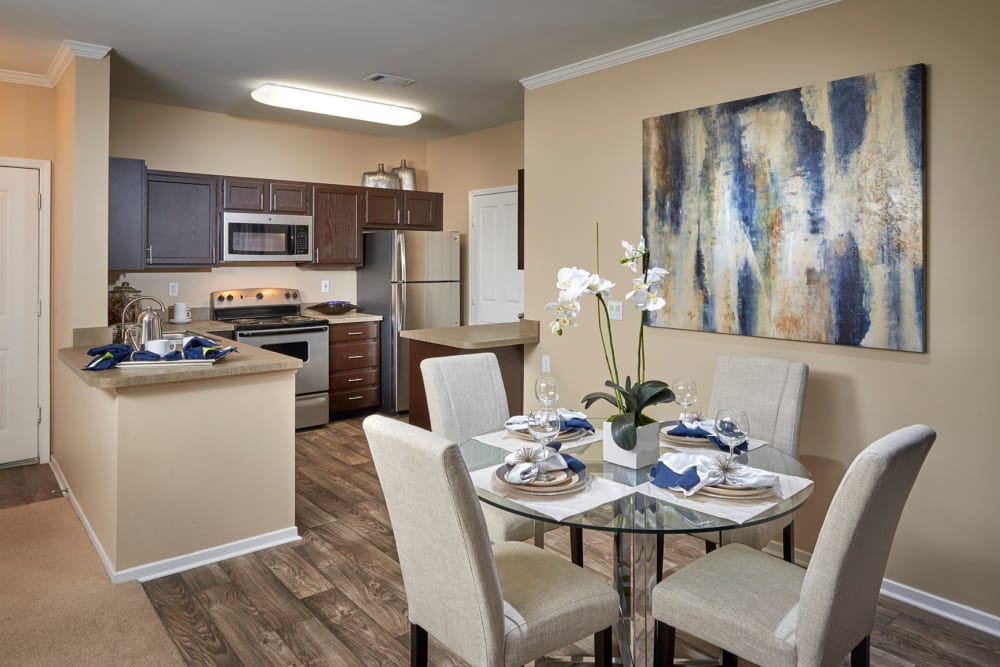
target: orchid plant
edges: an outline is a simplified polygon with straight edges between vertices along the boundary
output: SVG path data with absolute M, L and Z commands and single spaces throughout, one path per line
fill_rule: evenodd
M 649 406 L 674 401 L 674 394 L 667 384 L 658 380 L 645 380 L 645 355 L 643 317 L 639 317 L 639 325 L 635 385 L 628 374 L 621 383 L 608 303 L 615 283 L 577 267 L 565 267 L 558 270 L 556 286 L 559 290 L 558 300 L 545 306 L 554 316 L 549 329 L 560 337 L 568 329 L 576 326 L 581 307 L 580 298 L 594 296 L 598 304 L 598 326 L 609 378 L 604 384 L 614 392 L 593 392 L 583 397 L 582 401 L 587 409 L 598 400 L 604 400 L 616 407 L 617 414 L 610 419 L 612 438 L 617 445 L 627 450 L 634 449 L 637 439 L 637 427 L 655 421 L 642 413 Z M 623 240 L 624 256 L 618 261 L 639 276 L 632 279 L 632 289 L 624 298 L 638 311 L 658 311 L 666 305 L 663 295 L 664 280 L 668 273 L 664 268 L 648 266 L 650 254 L 642 238 L 635 246 Z

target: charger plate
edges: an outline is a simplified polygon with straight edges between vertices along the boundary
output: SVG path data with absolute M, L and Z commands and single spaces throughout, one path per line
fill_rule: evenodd
M 758 498 L 773 495 L 774 489 L 770 487 L 760 488 L 723 484 L 719 485 L 703 487 L 699 490 L 707 495 L 720 497 L 733 498 Z
M 665 422 L 665 424 L 659 431 L 660 439 L 668 443 L 689 446 L 696 446 L 715 445 L 707 437 L 701 436 L 682 436 L 669 434 L 670 430 L 676 427 L 680 423 L 676 420 Z
M 579 428 L 561 430 L 559 434 L 554 440 L 561 442 L 569 442 L 577 440 L 590 433 L 586 429 Z M 517 430 L 508 428 L 507 432 L 514 437 L 531 442 L 536 442 L 527 429 Z
M 506 479 L 510 466 L 504 464 L 498 467 L 493 479 L 494 488 L 503 492 L 517 492 L 534 496 L 548 496 L 567 495 L 584 489 L 590 483 L 590 478 L 585 469 L 579 473 L 567 470 L 569 482 L 551 486 L 546 483 L 513 484 Z

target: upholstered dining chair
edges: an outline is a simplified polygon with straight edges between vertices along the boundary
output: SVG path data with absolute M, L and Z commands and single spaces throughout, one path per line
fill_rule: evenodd
M 415 426 L 375 414 L 365 419 L 363 426 L 386 501 L 406 593 L 411 632 L 412 665 L 427 665 L 427 635 L 434 637 L 462 659 L 475 666 L 506 667 L 521 665 L 593 635 L 597 664 L 611 666 L 611 631 L 620 614 L 616 593 L 595 574 L 542 549 L 514 541 L 491 545 L 480 503 L 456 443 Z
M 768 442 L 793 457 L 798 458 L 798 439 L 803 401 L 809 368 L 805 363 L 762 357 L 719 356 L 708 411 L 705 418 L 714 418 L 719 409 L 732 408 L 744 410 L 749 418 L 751 436 Z M 710 550 L 717 544 L 739 543 L 763 550 L 781 531 L 784 559 L 794 563 L 794 514 L 779 520 L 754 526 L 713 533 L 703 533 L 696 535 L 705 540 Z
M 879 592 L 895 530 L 914 481 L 937 434 L 925 425 L 914 425 L 897 430 L 872 443 L 857 456 L 845 474 L 830 505 L 807 569 L 803 569 L 741 544 L 726 545 L 671 574 L 652 590 L 652 610 L 656 621 L 656 665 L 672 664 L 676 630 L 681 630 L 723 648 L 723 665 L 737 665 L 737 656 L 766 667 L 824 667 L 836 665 L 850 652 L 852 667 L 869 665 L 870 640 Z
M 475 436 L 500 429 L 510 416 L 505 388 L 496 356 L 492 353 L 477 353 L 424 359 L 420 364 L 432 431 L 453 442 L 461 443 Z M 492 542 L 522 541 L 535 536 L 535 521 L 483 503 L 483 512 Z M 551 530 L 559 526 L 552 523 L 542 523 L 543 530 Z M 537 545 L 542 546 L 541 539 Z

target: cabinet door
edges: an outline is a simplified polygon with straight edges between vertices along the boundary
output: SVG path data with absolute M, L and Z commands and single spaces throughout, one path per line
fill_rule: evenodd
M 415 191 L 407 191 L 404 195 L 404 203 L 405 215 L 403 222 L 405 227 L 437 230 L 443 230 L 443 194 Z
M 269 182 L 269 208 L 270 212 L 308 215 L 312 213 L 310 187 L 307 183 Z
M 318 185 L 313 188 L 314 232 L 315 263 L 348 266 L 361 266 L 363 249 L 362 238 L 362 222 L 364 189 L 359 187 L 328 185 Z
M 223 210 L 260 212 L 265 211 L 265 181 L 261 180 L 238 179 L 227 177 L 223 177 Z
M 168 265 L 209 266 L 216 263 L 216 196 L 217 180 L 214 176 L 149 171 L 147 181 L 147 265 Z
M 143 270 L 146 265 L 146 185 L 147 175 L 145 162 L 141 160 L 111 157 L 109 161 L 108 238 L 108 270 Z
M 393 189 L 366 189 L 365 194 L 365 213 L 364 228 L 396 228 L 400 226 L 401 218 L 402 191 Z

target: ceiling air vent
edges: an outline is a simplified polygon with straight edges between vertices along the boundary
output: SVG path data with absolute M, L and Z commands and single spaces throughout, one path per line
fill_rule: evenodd
M 374 73 L 364 77 L 364 80 L 370 81 L 382 84 L 400 87 L 405 87 L 416 83 L 416 80 L 403 77 L 379 73 Z

